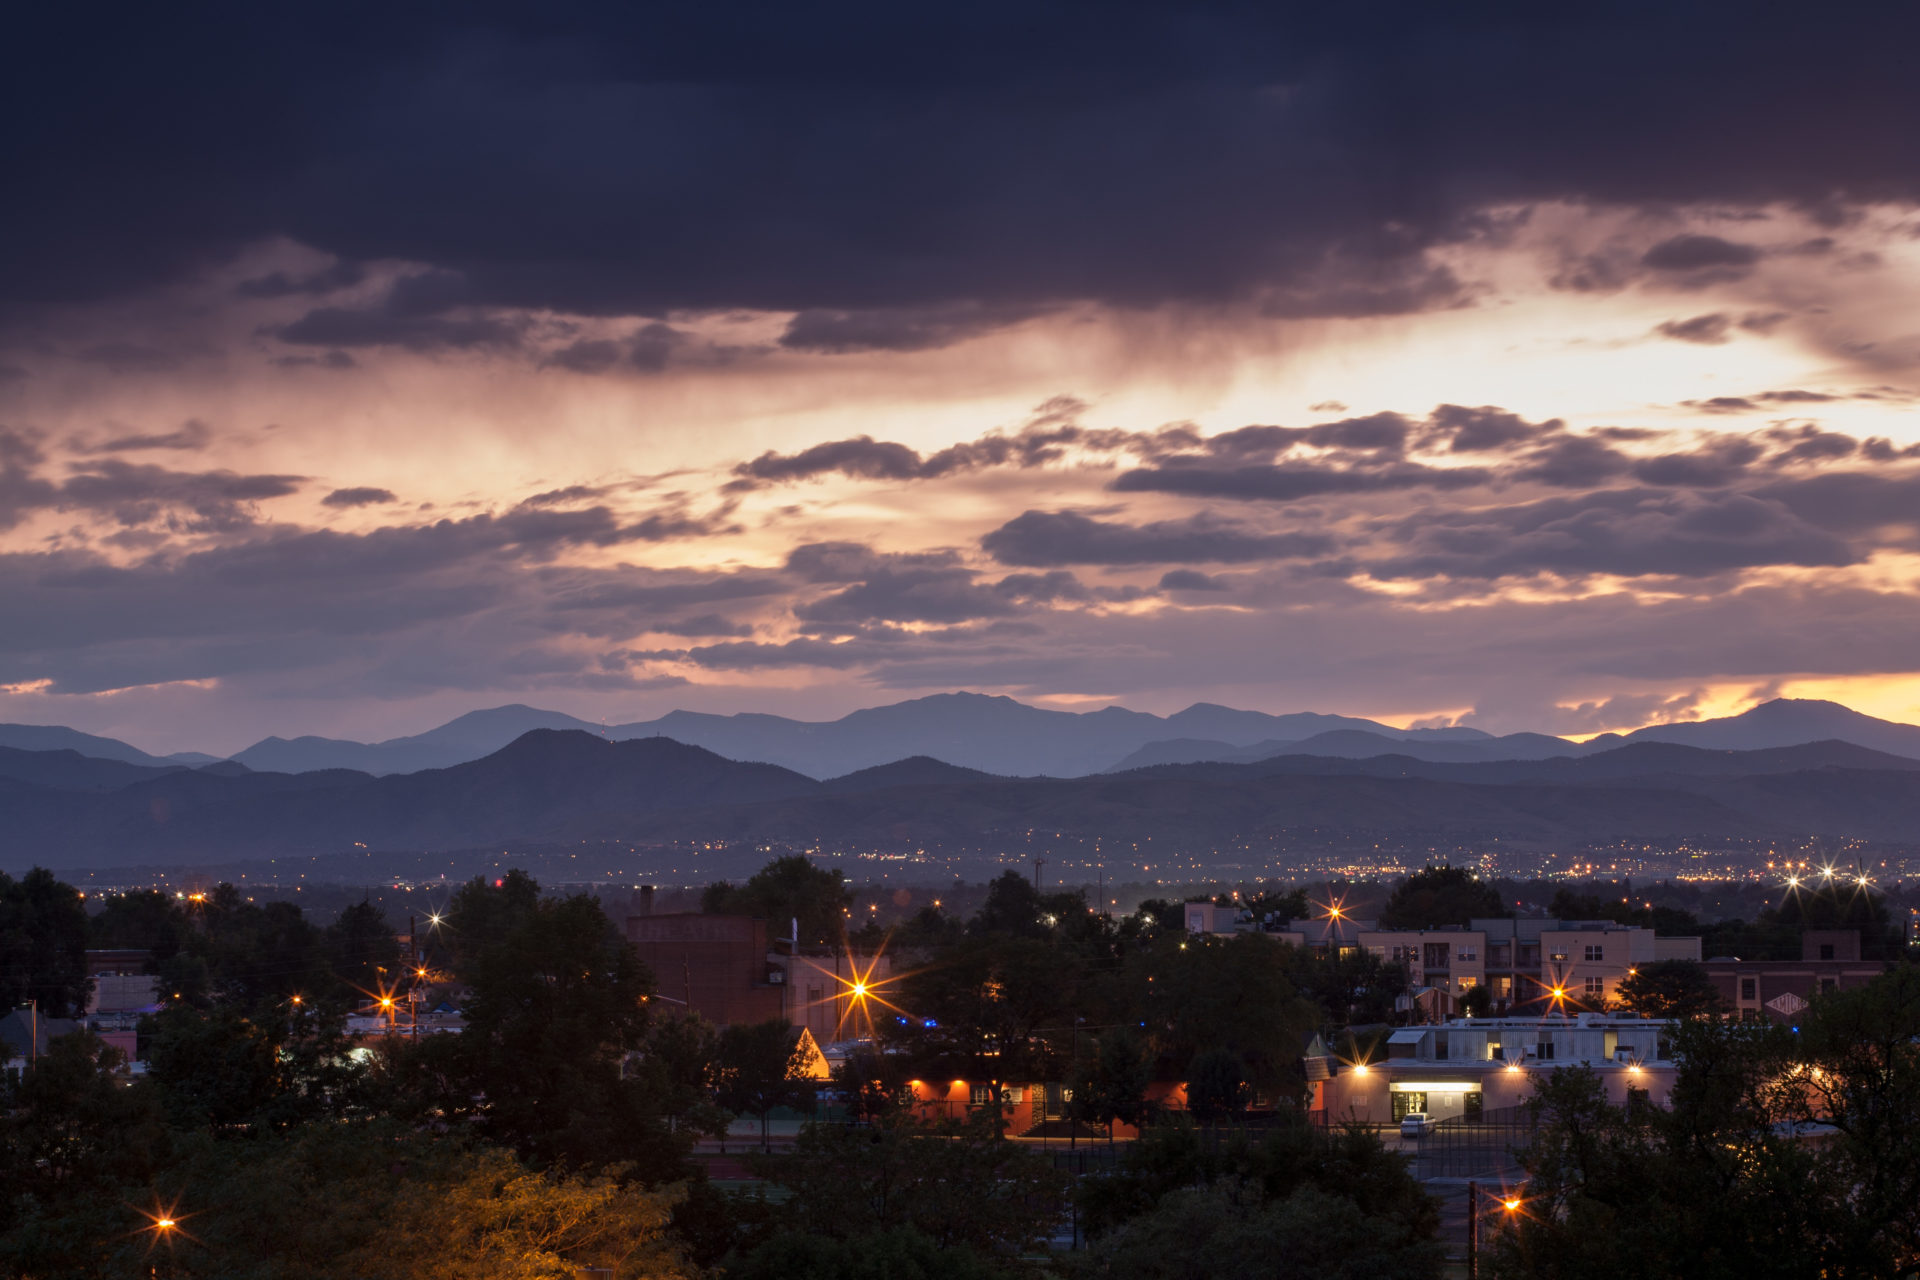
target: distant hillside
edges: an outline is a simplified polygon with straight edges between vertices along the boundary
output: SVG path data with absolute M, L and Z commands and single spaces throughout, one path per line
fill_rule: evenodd
M 1248 763 L 1297 754 L 1362 759 L 1391 755 L 1459 764 L 1583 757 L 1629 744 L 1664 742 L 1720 750 L 1753 750 L 1835 741 L 1920 759 L 1920 727 L 1879 720 L 1828 702 L 1776 700 L 1726 719 L 1655 726 L 1582 744 L 1535 732 L 1493 736 L 1475 728 L 1401 729 L 1364 719 L 1307 712 L 1276 715 L 1200 703 L 1167 717 L 1113 707 L 1087 712 L 1050 711 L 1003 697 L 953 692 L 857 711 L 836 720 L 814 722 L 752 712 L 725 716 L 677 710 L 655 720 L 602 725 L 540 708 L 512 705 L 471 712 L 425 733 L 370 743 L 316 737 L 266 738 L 232 757 L 251 770 L 280 774 L 342 769 L 378 775 L 406 774 L 480 760 L 532 730 L 576 730 L 616 741 L 661 737 L 704 748 L 731 760 L 770 763 L 821 781 L 918 758 L 999 776 L 1077 777 L 1162 765 L 1205 762 Z M 184 754 L 159 760 L 122 743 L 49 726 L 0 726 L 0 745 L 29 750 L 73 749 L 89 756 L 151 766 L 207 763 L 212 757 Z
M 1920 726 L 1880 720 L 1831 701 L 1786 699 L 1771 700 L 1737 715 L 1718 719 L 1652 726 L 1625 735 L 1625 742 L 1667 742 L 1718 750 L 1753 750 L 1829 740 L 1837 740 L 1897 755 L 1920 758 Z
M 375 774 L 394 774 L 449 767 L 491 754 L 529 731 L 540 729 L 575 729 L 597 733 L 599 727 L 565 714 L 517 704 L 468 713 L 428 732 L 371 744 L 309 736 L 292 739 L 268 737 L 231 758 L 257 771 L 302 772 L 323 769 L 345 768 Z
M 1472 763 L 1507 760 L 1533 760 L 1581 754 L 1581 745 L 1545 735 L 1517 734 L 1498 737 L 1483 734 L 1469 738 L 1433 738 L 1409 733 L 1396 738 L 1369 731 L 1346 729 L 1324 732 L 1296 742 L 1265 741 L 1245 748 L 1218 741 L 1182 739 L 1149 743 L 1124 758 L 1107 772 L 1118 772 L 1157 765 L 1205 762 L 1251 763 L 1287 755 L 1309 755 L 1359 759 L 1395 754 L 1432 762 Z
M 213 762 L 220 757 L 191 752 L 178 753 L 167 757 L 157 757 L 116 739 L 88 734 L 61 726 L 0 724 L 0 747 L 33 752 L 71 750 L 89 757 L 148 766 L 195 765 Z
M 293 772 L 324 768 L 348 768 L 378 774 L 410 772 L 476 760 L 534 729 L 580 729 L 617 741 L 659 736 L 710 750 L 730 759 L 774 763 L 820 780 L 917 757 L 1008 776 L 1079 776 L 1104 770 L 1122 756 L 1156 739 L 1182 735 L 1225 744 L 1227 750 L 1262 742 L 1293 742 L 1336 731 L 1365 731 L 1396 741 L 1472 742 L 1489 736 L 1475 729 L 1400 730 L 1359 718 L 1311 713 L 1272 715 L 1202 703 L 1165 717 L 1118 708 L 1079 713 L 1033 708 L 1010 698 L 955 692 L 857 711 L 836 720 L 815 722 L 757 713 L 726 715 L 676 711 L 654 720 L 599 726 L 559 713 L 518 705 L 473 712 L 426 733 L 370 744 L 314 737 L 264 739 L 233 757 L 255 770 Z
M 1071 779 L 997 777 L 924 758 L 908 759 L 822 782 L 774 765 L 736 761 L 661 737 L 612 742 L 582 731 L 535 730 L 485 758 L 443 769 L 380 777 L 344 770 L 283 774 L 224 767 L 146 772 L 120 787 L 103 773 L 87 788 L 46 784 L 76 778 L 72 757 L 1 764 L 41 781 L 0 775 L 0 866 L 106 866 L 344 853 L 356 849 L 430 853 L 526 842 L 689 840 L 893 845 L 921 841 L 985 848 L 1022 845 L 1034 830 L 1133 845 L 1196 860 L 1258 840 L 1264 847 L 1482 842 L 1564 848 L 1615 840 L 1789 839 L 1806 835 L 1920 842 L 1920 764 L 1837 742 L 1754 753 L 1712 752 L 1670 744 L 1638 743 L 1581 758 L 1481 763 L 1297 755 L 1251 764 L 1186 764 Z

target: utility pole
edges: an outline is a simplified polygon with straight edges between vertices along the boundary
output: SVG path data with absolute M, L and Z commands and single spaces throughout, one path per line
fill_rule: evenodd
M 417 1012 L 419 976 L 422 967 L 421 954 L 417 939 L 416 924 L 416 915 L 409 913 L 409 953 L 414 979 L 410 982 L 409 997 L 410 1029 L 412 1039 L 417 1045 L 418 1037 L 418 1016 Z
M 1468 1207 L 1467 1214 L 1467 1272 L 1468 1280 L 1477 1280 L 1477 1254 L 1479 1219 L 1479 1196 L 1477 1182 L 1469 1181 L 1467 1188 Z

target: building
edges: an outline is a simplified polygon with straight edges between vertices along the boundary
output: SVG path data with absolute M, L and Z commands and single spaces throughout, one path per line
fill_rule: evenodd
M 1577 1012 L 1540 1018 L 1459 1018 L 1438 1025 L 1400 1028 L 1388 1035 L 1385 1057 L 1366 1063 L 1337 1063 L 1327 1079 L 1314 1083 L 1313 1108 L 1324 1108 L 1329 1118 L 1381 1125 L 1395 1123 L 1411 1112 L 1422 1112 L 1434 1119 L 1473 1118 L 1528 1102 L 1536 1074 L 1571 1066 L 1591 1067 L 1599 1076 L 1610 1101 L 1621 1106 L 1638 1101 L 1665 1106 L 1675 1077 L 1669 1046 L 1671 1021 Z
M 1607 921 L 1475 918 L 1468 926 L 1418 930 L 1381 929 L 1374 920 L 1337 917 L 1279 922 L 1263 931 L 1277 940 L 1324 953 L 1347 954 L 1359 949 L 1407 968 L 1412 988 L 1431 988 L 1447 996 L 1447 1012 L 1458 1011 L 1462 999 L 1475 987 L 1488 987 L 1492 1011 L 1499 1012 L 1555 992 L 1580 1007 L 1598 1010 L 1617 999 L 1617 986 L 1640 965 L 1663 959 L 1701 959 L 1699 937 L 1660 938 L 1650 929 Z M 1190 933 L 1246 932 L 1257 927 L 1246 912 L 1205 903 L 1187 903 L 1184 909 Z
M 690 1010 L 720 1026 L 783 1019 L 806 1030 L 820 1044 L 871 1033 L 870 1017 L 885 1016 L 885 1005 L 872 997 L 892 978 L 891 957 L 862 955 L 843 949 L 796 949 L 787 941 L 770 938 L 769 921 L 746 916 L 693 913 L 652 914 L 650 894 L 638 900 L 639 913 L 627 918 L 625 934 L 655 978 L 656 999 Z
M 1817 995 L 1860 987 L 1886 971 L 1884 962 L 1861 959 L 1861 936 L 1858 930 L 1806 930 L 1802 935 L 1802 958 L 1797 961 L 1745 961 L 1735 957 L 1716 957 L 1704 962 L 1708 974 L 1728 1007 L 1743 1019 L 1791 1023 Z
M 85 954 L 86 970 L 93 983 L 86 1011 L 89 1018 L 111 1015 L 135 1014 L 153 1011 L 158 1005 L 157 978 L 146 970 L 151 958 L 149 951 L 138 949 L 117 949 L 113 950 L 88 950 Z

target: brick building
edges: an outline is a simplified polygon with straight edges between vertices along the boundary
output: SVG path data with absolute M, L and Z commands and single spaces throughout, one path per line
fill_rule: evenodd
M 1714 957 L 1704 965 L 1724 1001 L 1740 1018 L 1791 1023 L 1818 994 L 1863 986 L 1885 971 L 1885 962 L 1861 959 L 1861 936 L 1858 930 L 1808 930 L 1802 934 L 1802 959 L 1795 961 L 1748 961 L 1733 957 Z

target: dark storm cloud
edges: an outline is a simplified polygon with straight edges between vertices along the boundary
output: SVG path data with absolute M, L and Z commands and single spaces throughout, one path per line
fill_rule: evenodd
M 1070 511 L 1028 511 L 982 537 L 981 547 L 1001 563 L 1033 567 L 1061 565 L 1132 565 L 1191 562 L 1239 563 L 1325 555 L 1333 549 L 1334 539 L 1322 534 L 1264 533 L 1205 514 L 1184 519 L 1133 525 L 1098 520 Z
M 650 624 L 649 629 L 657 633 L 692 638 L 730 637 L 741 638 L 752 635 L 753 629 L 746 624 L 733 621 L 712 613 L 683 617 Z
M 1797 428 L 1783 427 L 1768 430 L 1764 436 L 1780 448 L 1766 459 L 1769 465 L 1818 464 L 1850 457 L 1860 449 L 1860 443 L 1852 437 L 1839 433 L 1826 431 L 1810 423 Z
M 1158 587 L 1163 591 L 1214 592 L 1223 592 L 1230 589 L 1227 583 L 1216 577 L 1196 570 L 1181 569 L 1167 571 L 1159 580 Z
M 543 360 L 544 364 L 583 374 L 601 374 L 620 368 L 657 372 L 665 367 L 672 352 L 686 342 L 686 335 L 668 324 L 653 322 L 621 340 L 603 339 L 579 340 L 549 353 Z
M 1629 468 L 1634 477 L 1647 484 L 1696 488 L 1723 487 L 1741 478 L 1749 466 L 1760 458 L 1765 451 L 1761 443 L 1749 437 L 1722 437 L 1706 441 L 1692 451 L 1664 454 L 1636 459 Z
M 373 487 L 350 487 L 333 490 L 321 499 L 322 506 L 337 508 L 353 508 L 370 505 L 390 503 L 397 501 L 397 496 L 388 489 Z
M 8 33 L 22 57 L 0 85 L 0 168 L 21 198 L 0 207 L 0 290 L 9 313 L 142 291 L 278 235 L 333 257 L 325 271 L 260 276 L 239 286 L 251 298 L 324 297 L 376 260 L 431 264 L 460 281 L 391 306 L 322 306 L 282 331 L 290 342 L 442 349 L 511 346 L 517 334 L 488 308 L 657 316 L 677 308 L 794 311 L 793 343 L 828 350 L 934 345 L 1069 299 L 1131 305 L 1243 297 L 1284 315 L 1364 315 L 1459 305 L 1467 289 L 1426 257 L 1429 248 L 1493 235 L 1478 212 L 1488 204 L 1567 199 L 1657 207 L 1787 201 L 1818 209 L 1920 192 L 1909 129 L 1920 99 L 1906 56 L 1920 34 L 1920 13 L 1893 5 L 1821 25 L 1799 11 L 1713 3 L 1627 12 L 1545 7 L 1125 5 L 1099 10 L 990 3 L 952 10 L 870 3 L 823 9 L 593 5 L 402 7 L 349 4 L 328 10 L 129 8 L 108 21 L 56 4 L 25 9 Z M 1759 250 L 1732 238 L 1670 238 L 1625 265 L 1682 284 L 1751 268 Z
M 868 436 L 825 442 L 788 455 L 770 451 L 735 466 L 729 490 L 746 491 L 772 484 L 800 482 L 834 474 L 863 479 L 926 480 L 1000 466 L 1031 468 L 1059 462 L 1071 447 L 1095 453 L 1128 452 L 1146 457 L 1198 446 L 1202 437 L 1190 426 L 1178 425 L 1150 432 L 1084 428 L 1076 420 L 1085 404 L 1071 397 L 1057 397 L 1038 406 L 1026 425 L 1013 434 L 995 432 L 926 454 L 901 443 L 875 440 Z
M 1718 345 L 1726 343 L 1733 323 L 1730 317 L 1723 313 L 1707 313 L 1684 320 L 1667 321 L 1656 326 L 1656 331 L 1662 336 L 1673 340 L 1703 345 Z
M 211 430 L 206 424 L 197 420 L 189 420 L 173 432 L 155 433 L 137 433 L 112 437 L 97 444 L 76 439 L 68 441 L 69 447 L 78 453 L 107 453 L 158 450 L 196 451 L 206 449 L 212 438 Z
M 286 475 L 247 475 L 230 471 L 180 472 L 149 464 L 133 464 L 114 457 L 81 463 L 60 487 L 52 505 L 61 510 L 97 511 L 124 525 L 145 524 L 173 511 L 188 515 L 187 527 L 197 531 L 230 530 L 252 522 L 251 504 L 296 493 L 306 478 Z
M 1117 492 L 1157 492 L 1250 500 L 1292 501 L 1332 495 L 1370 493 L 1421 488 L 1447 490 L 1484 485 L 1495 477 L 1491 470 L 1479 467 L 1432 467 L 1408 461 L 1373 467 L 1305 464 L 1266 465 L 1225 468 L 1170 464 L 1124 472 L 1111 485 Z
M 1424 432 L 1427 439 L 1445 439 L 1450 452 L 1483 452 L 1507 449 L 1519 444 L 1564 431 L 1566 423 L 1557 418 L 1536 423 L 1528 422 L 1519 416 L 1494 406 L 1469 407 L 1447 404 L 1436 407 L 1426 422 Z
M 937 307 L 877 308 L 859 311 L 808 309 L 796 314 L 780 338 L 780 345 L 790 349 L 831 353 L 867 351 L 918 351 L 946 346 L 1036 315 L 1037 307 L 987 307 L 969 302 Z
M 1389 527 L 1384 534 L 1407 550 L 1366 566 L 1373 576 L 1387 579 L 1435 577 L 1488 579 L 1550 573 L 1568 578 L 1592 575 L 1705 577 L 1757 566 L 1837 567 L 1857 563 L 1861 557 L 1845 540 L 1799 517 L 1784 503 L 1743 494 L 1664 493 L 1650 490 L 1622 490 L 1551 499 L 1515 507 L 1421 514 Z
M 1761 251 L 1750 245 L 1732 242 L 1715 236 L 1698 234 L 1683 234 L 1658 243 L 1644 253 L 1641 259 L 1643 265 L 1656 271 L 1682 273 L 1744 271 L 1759 261 Z
M 285 343 L 340 348 L 394 346 L 416 351 L 504 348 L 518 347 L 523 338 L 526 326 L 516 321 L 483 316 L 460 317 L 428 314 L 396 314 L 380 309 L 320 308 L 272 332 Z

